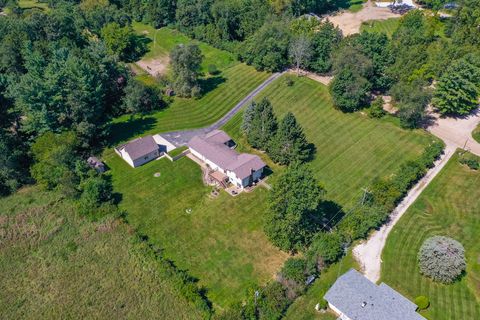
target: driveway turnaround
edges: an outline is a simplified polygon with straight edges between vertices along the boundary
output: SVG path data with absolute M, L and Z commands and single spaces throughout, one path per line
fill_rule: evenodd
M 273 74 L 236 105 L 224 116 L 219 120 L 210 126 L 198 129 L 186 130 L 170 132 L 166 133 L 162 133 L 161 136 L 174 145 L 178 147 L 181 146 L 186 145 L 188 141 L 195 136 L 208 133 L 212 131 L 220 128 L 224 125 L 237 113 L 248 103 L 271 83 L 283 74 L 283 73 L 275 73 Z

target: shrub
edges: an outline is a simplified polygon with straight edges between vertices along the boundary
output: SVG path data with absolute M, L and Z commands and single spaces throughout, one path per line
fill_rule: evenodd
M 285 84 L 289 87 L 293 86 L 294 82 L 293 77 L 288 75 L 288 76 L 285 77 Z
M 219 71 L 216 65 L 212 64 L 210 64 L 209 66 L 208 64 L 207 70 L 210 75 L 215 75 L 219 73 Z
M 424 310 L 428 308 L 430 304 L 428 297 L 424 296 L 419 296 L 415 298 L 415 303 L 417 306 L 419 310 Z
M 371 103 L 370 110 L 369 108 L 368 115 L 372 118 L 382 118 L 386 113 L 384 109 L 383 108 L 384 101 L 382 97 L 380 96 L 379 96 Z
M 467 165 L 470 169 L 474 170 L 478 170 L 480 168 L 480 164 L 479 161 L 475 160 L 476 159 L 462 157 L 460 160 L 459 160 L 461 164 Z
M 327 233 L 323 232 L 319 232 L 314 238 L 310 246 L 307 254 L 309 261 L 317 265 L 317 270 L 319 271 L 325 266 L 327 266 L 335 262 L 342 256 L 343 252 L 343 240 L 341 235 L 337 232 L 333 232 Z
M 290 259 L 286 260 L 282 268 L 281 272 L 285 279 L 292 280 L 300 284 L 304 282 L 306 277 L 305 273 L 306 267 L 306 260 L 301 258 L 288 258 Z
M 466 267 L 465 252 L 462 244 L 455 240 L 444 236 L 434 236 L 426 240 L 421 247 L 418 253 L 418 257 L 421 273 L 426 276 L 431 278 L 435 281 L 448 284 L 454 282 L 462 273 Z

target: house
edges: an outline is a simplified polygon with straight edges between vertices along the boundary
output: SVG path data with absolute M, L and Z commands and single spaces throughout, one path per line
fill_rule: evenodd
M 208 167 L 215 173 L 211 176 L 222 184 L 227 181 L 240 188 L 247 187 L 260 180 L 263 174 L 263 171 L 266 165 L 258 156 L 244 153 L 239 153 L 234 150 L 235 144 L 231 138 L 223 131 L 219 130 L 215 130 L 205 135 L 199 135 L 192 138 L 187 144 L 192 155 L 193 155 L 208 165 Z
M 115 149 L 116 153 L 126 161 L 130 165 L 135 168 L 144 164 L 159 157 L 163 153 L 160 151 L 160 147 L 152 136 L 146 136 L 131 141 L 126 144 L 120 146 Z
M 97 158 L 93 156 L 92 156 L 87 159 L 87 161 L 88 165 L 93 169 L 100 173 L 102 173 L 106 171 L 106 169 L 105 165 L 102 161 Z
M 328 291 L 324 297 L 330 308 L 340 317 L 337 319 L 346 320 L 427 320 L 416 312 L 417 306 L 399 293 L 384 283 L 377 285 L 369 280 L 356 270 L 350 269 L 348 272 L 339 277 L 332 287 Z

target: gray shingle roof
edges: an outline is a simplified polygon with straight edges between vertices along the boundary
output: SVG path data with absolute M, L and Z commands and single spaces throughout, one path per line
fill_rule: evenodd
M 249 176 L 253 171 L 257 171 L 266 166 L 266 164 L 256 155 L 242 153 L 241 155 L 224 144 L 232 139 L 223 131 L 219 130 L 215 130 L 203 136 L 194 136 L 188 143 L 188 147 L 196 151 L 220 167 L 228 170 L 234 172 L 238 178 L 243 179 Z
M 127 152 L 132 160 L 135 160 L 143 157 L 146 155 L 159 149 L 159 147 L 152 136 L 148 136 L 142 137 L 129 142 L 124 147 L 125 152 Z
M 340 311 L 346 316 L 353 320 L 424 320 L 426 319 L 416 312 L 417 306 L 387 285 L 383 283 L 378 286 L 366 278 L 356 270 L 352 269 L 338 278 L 334 285 L 328 291 L 323 298 Z

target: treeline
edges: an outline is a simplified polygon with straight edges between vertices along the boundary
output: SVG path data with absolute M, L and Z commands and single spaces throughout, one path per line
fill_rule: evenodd
M 145 52 L 146 46 L 130 27 L 131 17 L 112 2 L 104 1 L 83 1 L 79 4 L 75 1 L 55 1 L 50 3 L 50 9 L 46 11 L 32 9 L 25 12 L 16 6 L 15 0 L 5 4 L 14 8 L 7 16 L 0 16 L 0 151 L 0 195 L 7 194 L 39 177 L 29 170 L 34 162 L 49 161 L 53 163 L 63 162 L 70 170 L 74 169 L 70 159 L 60 159 L 65 156 L 59 153 L 39 157 L 32 147 L 39 138 L 54 139 L 46 134 L 54 133 L 62 140 L 64 132 L 69 131 L 75 138 L 74 148 L 68 151 L 84 161 L 91 154 L 101 149 L 107 140 L 109 132 L 107 124 L 112 117 L 127 113 L 133 114 L 150 112 L 165 105 L 161 93 L 134 80 L 122 61 L 130 61 Z M 79 177 L 72 179 L 65 176 L 65 180 L 78 181 L 77 189 L 81 189 Z M 56 188 L 58 183 L 47 183 L 46 188 Z M 46 170 L 45 174 L 60 174 Z M 52 180 L 62 180 L 56 177 Z

